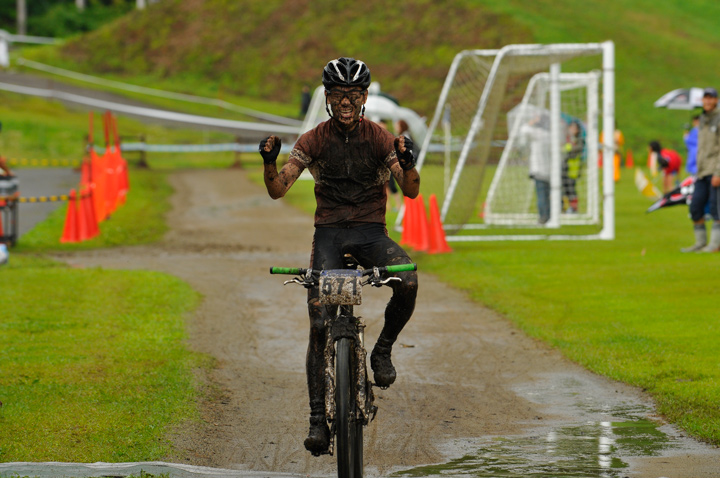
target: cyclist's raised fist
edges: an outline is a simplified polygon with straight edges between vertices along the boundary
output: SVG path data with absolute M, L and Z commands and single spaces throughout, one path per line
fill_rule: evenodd
M 415 156 L 413 150 L 413 141 L 408 137 L 402 135 L 395 138 L 394 144 L 399 163 L 403 170 L 409 170 L 415 168 Z
M 265 164 L 271 164 L 276 162 L 281 146 L 281 139 L 276 136 L 268 136 L 260 142 L 259 147 L 259 151 L 262 157 Z

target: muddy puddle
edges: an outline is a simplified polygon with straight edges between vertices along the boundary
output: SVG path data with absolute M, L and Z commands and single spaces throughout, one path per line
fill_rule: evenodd
M 718 450 L 691 439 L 656 415 L 646 396 L 630 393 L 622 385 L 623 390 L 615 390 L 610 381 L 596 376 L 581 377 L 559 373 L 543 375 L 539 380 L 515 386 L 514 391 L 543 410 L 528 427 L 527 433 L 511 436 L 496 436 L 447 442 L 445 449 L 446 456 L 454 457 L 445 462 L 397 471 L 391 476 L 403 477 L 428 476 L 449 476 L 547 478 L 572 477 L 621 478 L 639 476 L 655 478 L 705 476 L 720 476 L 720 461 L 718 461 L 717 475 L 706 475 L 708 466 L 718 454 Z M 696 475 L 690 468 L 680 471 L 668 469 L 674 458 L 705 455 L 704 463 Z M 648 468 L 647 461 L 651 461 L 655 464 Z
M 447 463 L 415 468 L 396 473 L 395 476 L 456 476 L 495 477 L 586 477 L 619 478 L 626 476 L 629 470 L 628 457 L 659 456 L 663 451 L 683 446 L 679 442 L 662 431 L 657 423 L 641 418 L 634 418 L 626 421 L 608 422 L 590 422 L 553 429 L 543 433 L 517 437 L 498 437 L 464 445 L 467 455 Z

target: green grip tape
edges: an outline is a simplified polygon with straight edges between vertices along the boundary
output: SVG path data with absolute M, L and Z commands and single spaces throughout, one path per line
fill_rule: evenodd
M 292 274 L 297 275 L 301 274 L 300 268 L 291 268 L 275 267 L 271 267 L 270 269 L 270 273 L 273 274 Z
M 409 264 L 391 265 L 386 267 L 387 272 L 393 273 L 397 272 L 412 271 L 416 271 L 417 269 L 417 264 L 413 263 Z

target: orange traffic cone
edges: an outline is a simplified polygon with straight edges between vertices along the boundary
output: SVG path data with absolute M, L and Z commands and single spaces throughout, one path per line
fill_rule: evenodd
M 128 168 L 127 161 L 119 155 L 120 161 L 119 180 L 118 203 L 121 205 L 125 203 L 128 191 L 129 191 L 129 185 Z
M 103 157 L 106 175 L 105 192 L 105 209 L 108 216 L 115 211 L 117 203 L 118 185 L 118 180 L 116 162 L 115 148 L 111 146 L 108 146 Z
M 80 185 L 83 187 L 88 186 L 91 182 L 91 166 L 89 160 L 83 160 L 81 167 L 81 174 Z
M 632 152 L 629 148 L 626 153 L 625 166 L 627 168 L 633 168 L 634 166 L 634 161 Z
M 419 194 L 415 200 L 417 209 L 418 223 L 418 236 L 416 240 L 416 249 L 419 251 L 426 251 L 430 248 L 429 230 L 429 226 L 424 202 L 421 194 Z
M 106 169 L 104 163 L 104 157 L 98 156 L 96 152 L 92 149 L 90 149 L 92 182 L 94 185 L 93 192 L 94 208 L 98 222 L 105 220 L 107 216 L 107 213 L 105 205 L 106 185 Z
M 91 187 L 87 187 L 82 190 L 80 202 L 80 221 L 84 226 L 83 228 L 86 236 L 82 240 L 94 238 L 99 234 L 99 230 L 92 202 Z
M 68 206 L 64 228 L 60 241 L 62 243 L 75 242 L 79 242 L 77 231 L 78 213 L 75 190 L 72 189 L 69 195 Z
M 403 228 L 401 236 L 400 245 L 411 246 L 412 229 L 414 228 L 414 216 L 415 208 L 414 210 L 412 199 L 404 196 L 404 205 Z
M 432 254 L 452 252 L 452 250 L 448 245 L 446 239 L 440 216 L 439 209 L 437 203 L 436 195 L 432 194 L 429 199 L 430 215 L 430 245 L 428 253 Z

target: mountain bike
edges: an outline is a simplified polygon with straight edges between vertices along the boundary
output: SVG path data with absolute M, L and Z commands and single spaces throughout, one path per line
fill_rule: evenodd
M 283 284 L 298 284 L 308 288 L 318 286 L 321 304 L 328 307 L 326 328 L 328 332 L 324 351 L 325 363 L 325 412 L 331 434 L 329 453 L 337 456 L 338 474 L 339 478 L 361 478 L 363 474 L 363 427 L 373 420 L 377 411 L 371 382 L 368 377 L 366 362 L 367 353 L 364 346 L 364 323 L 360 317 L 354 315 L 353 306 L 361 304 L 363 285 L 378 287 L 403 279 L 390 275 L 398 272 L 418 270 L 415 263 L 360 269 L 352 257 L 346 257 L 346 269 L 323 270 L 271 267 L 270 274 L 289 274 L 298 276 Z

